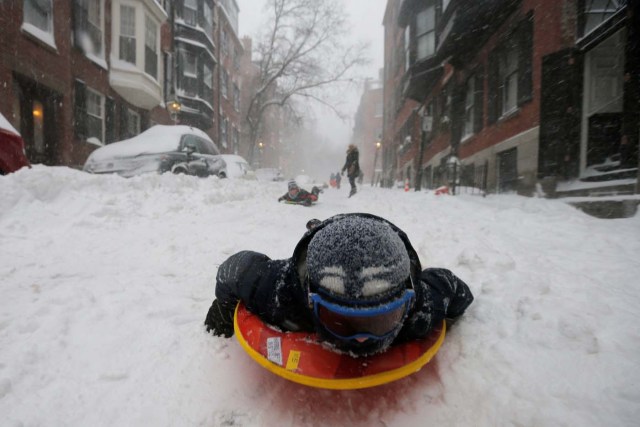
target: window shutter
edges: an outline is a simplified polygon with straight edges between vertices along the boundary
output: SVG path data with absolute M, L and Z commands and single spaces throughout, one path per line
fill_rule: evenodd
M 107 144 L 111 143 L 115 141 L 115 102 L 113 98 L 107 97 L 105 100 L 105 139 Z
M 488 124 L 494 124 L 497 120 L 499 116 L 500 103 L 499 100 L 499 83 L 500 79 L 499 72 L 499 57 L 498 53 L 495 49 L 489 56 L 488 71 L 487 80 L 488 78 Z
M 484 100 L 484 70 L 480 68 L 476 71 L 474 86 L 475 90 L 474 99 L 474 133 L 477 133 L 482 130 L 483 126 L 483 116 L 484 110 L 483 106 Z
M 461 85 L 458 85 L 453 88 L 451 111 L 451 126 L 452 131 L 451 138 L 451 146 L 458 146 L 461 139 L 464 126 L 466 93 L 466 83 Z
M 74 85 L 74 129 L 76 138 L 83 140 L 86 138 L 87 129 L 86 118 L 86 87 L 84 82 L 79 80 L 75 80 Z
M 532 76 L 533 32 L 533 12 L 529 12 L 526 18 L 519 25 L 518 34 L 518 107 L 532 99 Z

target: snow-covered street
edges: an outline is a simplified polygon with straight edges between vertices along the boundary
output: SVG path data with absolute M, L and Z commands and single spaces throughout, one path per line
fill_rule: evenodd
M 355 197 L 348 199 L 348 185 L 339 190 L 325 188 L 317 205 L 309 208 L 278 203 L 277 198 L 286 192 L 286 182 L 269 183 L 169 175 L 150 175 L 126 179 L 116 176 L 96 176 L 66 168 L 37 166 L 0 178 L 0 426 L 399 426 L 633 426 L 640 417 L 640 214 L 628 219 L 604 220 L 591 217 L 559 201 L 503 195 L 452 197 L 363 186 Z M 244 248 L 262 252 L 273 258 L 289 257 L 311 218 L 324 219 L 340 212 L 370 212 L 392 221 L 407 233 L 424 266 L 449 267 L 469 285 L 476 298 L 463 318 L 452 328 L 436 358 L 418 373 L 397 382 L 372 389 L 345 391 L 314 390 L 276 377 L 253 362 L 235 340 L 208 336 L 202 323 L 213 298 L 217 267 L 230 255 Z

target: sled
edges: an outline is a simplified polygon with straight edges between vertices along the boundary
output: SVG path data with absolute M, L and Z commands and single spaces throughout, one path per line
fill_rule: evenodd
M 289 201 L 285 200 L 283 201 L 287 204 L 298 205 L 306 206 L 307 207 L 312 206 L 316 204 L 316 202 L 307 203 L 301 202 Z
M 356 357 L 336 351 L 321 343 L 316 334 L 308 332 L 281 332 L 264 323 L 259 317 L 248 311 L 241 301 L 236 308 L 234 319 L 234 327 L 235 335 L 242 347 L 252 359 L 271 372 L 288 380 L 311 387 L 343 390 L 368 388 L 388 383 L 405 377 L 418 371 L 434 357 L 445 338 L 446 325 L 444 321 L 424 339 L 392 345 L 387 351 L 372 356 Z

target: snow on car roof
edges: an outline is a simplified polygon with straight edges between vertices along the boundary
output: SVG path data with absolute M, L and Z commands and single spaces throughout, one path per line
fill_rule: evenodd
M 11 124 L 0 112 L 0 129 L 8 130 L 9 131 L 18 135 L 20 135 L 20 134 Z
M 155 125 L 135 137 L 115 143 L 109 144 L 94 151 L 91 155 L 92 160 L 97 161 L 105 160 L 113 158 L 128 157 L 143 154 L 157 154 L 174 151 L 178 149 L 181 136 L 185 134 L 192 134 L 204 139 L 211 141 L 208 135 L 199 129 L 188 126 L 180 125 Z

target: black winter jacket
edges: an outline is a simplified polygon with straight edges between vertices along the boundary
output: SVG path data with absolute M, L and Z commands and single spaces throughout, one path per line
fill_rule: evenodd
M 330 218 L 306 233 L 299 242 L 291 258 L 283 260 L 272 260 L 266 255 L 250 251 L 243 251 L 231 256 L 219 268 L 216 279 L 216 299 L 209 310 L 205 322 L 208 330 L 213 330 L 215 335 L 233 336 L 233 312 L 239 300 L 243 301 L 248 310 L 256 314 L 265 322 L 285 330 L 296 331 L 314 331 L 311 309 L 308 304 L 308 293 L 299 277 L 306 266 L 304 258 L 308 245 L 315 232 L 343 215 L 338 215 Z M 411 262 L 411 267 L 416 295 L 416 301 L 412 308 L 396 341 L 423 338 L 445 318 L 455 319 L 461 315 L 473 300 L 473 295 L 467 285 L 449 270 L 438 268 L 421 269 L 419 260 L 405 233 L 393 225 L 389 223 L 405 243 Z M 347 214 L 353 215 L 372 216 L 367 214 Z
M 347 171 L 347 177 L 355 177 L 359 176 L 360 172 L 359 161 L 359 153 L 358 149 L 354 147 L 355 148 L 348 150 L 345 163 L 341 170 L 342 172 Z

